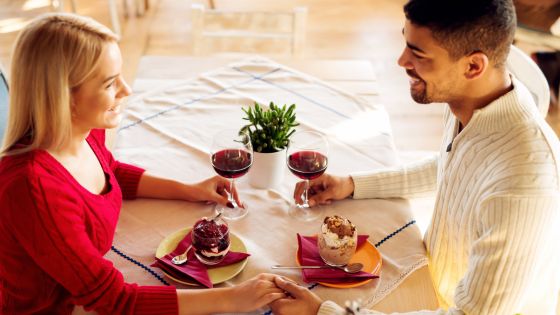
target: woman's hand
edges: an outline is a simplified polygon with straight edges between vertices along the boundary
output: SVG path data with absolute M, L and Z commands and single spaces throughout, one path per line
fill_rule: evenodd
M 187 200 L 192 201 L 203 201 L 217 203 L 224 205 L 228 205 L 228 193 L 233 195 L 234 199 L 238 205 L 242 205 L 235 184 L 232 185 L 232 190 L 230 190 L 230 181 L 220 176 L 214 176 L 201 182 L 189 185 L 186 185 L 186 190 Z
M 286 295 L 283 290 L 277 287 L 274 281 L 278 276 L 271 274 L 261 274 L 234 287 L 203 290 L 177 290 L 179 314 L 183 315 L 200 314 L 229 313 L 243 313 L 255 310 L 273 302 L 274 301 L 286 297 Z
M 340 200 L 346 198 L 354 192 L 354 182 L 350 176 L 343 177 L 326 174 L 325 174 L 309 182 L 308 199 L 310 207 L 319 204 L 330 204 L 332 200 Z M 306 183 L 303 181 L 297 183 L 294 192 L 294 198 L 296 203 L 300 204 L 303 202 L 302 197 Z
M 274 314 L 279 315 L 287 314 L 316 315 L 323 301 L 316 295 L 305 287 L 302 287 L 293 282 L 282 277 L 276 277 L 275 282 L 278 287 L 291 295 L 290 297 L 282 298 L 271 303 L 270 306 Z
M 276 275 L 263 273 L 234 287 L 230 288 L 232 293 L 228 295 L 228 303 L 231 303 L 230 312 L 249 312 L 271 303 L 286 296 L 283 290 L 277 287 L 275 283 L 275 279 L 280 278 Z
M 228 193 L 232 193 L 234 199 L 238 205 L 242 205 L 234 184 L 230 191 L 230 182 L 226 179 L 219 176 L 215 176 L 194 184 L 185 184 L 178 181 L 159 177 L 144 173 L 140 180 L 136 196 L 140 197 L 183 200 L 197 202 L 203 201 L 228 205 Z

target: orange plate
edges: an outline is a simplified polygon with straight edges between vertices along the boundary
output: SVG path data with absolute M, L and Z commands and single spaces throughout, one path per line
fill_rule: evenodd
M 364 265 L 363 271 L 376 275 L 379 275 L 381 269 L 382 263 L 382 259 L 381 255 L 374 245 L 367 241 L 362 246 L 357 249 L 354 255 L 351 259 L 349 263 L 356 263 L 358 262 Z M 361 281 L 341 283 L 317 282 L 320 284 L 328 287 L 339 288 L 351 288 L 361 286 L 366 284 L 372 281 L 374 279 L 367 279 Z M 298 256 L 296 252 L 296 261 L 298 265 L 301 265 Z

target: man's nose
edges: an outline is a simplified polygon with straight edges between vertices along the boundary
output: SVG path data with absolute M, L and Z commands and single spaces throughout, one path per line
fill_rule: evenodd
M 406 69 L 413 69 L 413 66 L 410 60 L 408 50 L 409 49 L 405 48 L 399 57 L 397 61 L 398 65 Z

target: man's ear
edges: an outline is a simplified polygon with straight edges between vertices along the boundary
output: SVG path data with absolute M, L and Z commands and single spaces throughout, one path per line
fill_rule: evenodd
M 487 55 L 481 52 L 475 52 L 466 57 L 466 61 L 465 76 L 468 79 L 475 79 L 481 77 L 487 69 L 489 65 L 489 61 Z

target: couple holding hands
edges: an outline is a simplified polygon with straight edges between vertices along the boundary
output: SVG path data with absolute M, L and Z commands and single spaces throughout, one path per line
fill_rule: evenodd
M 140 168 L 116 161 L 104 145 L 105 129 L 118 127 L 122 100 L 132 92 L 121 75 L 122 60 L 116 37 L 109 29 L 88 18 L 67 14 L 49 14 L 35 19 L 18 36 L 11 69 L 9 118 L 0 153 L 0 299 L 1 314 L 71 314 L 76 304 L 103 314 L 199 314 L 248 312 L 269 304 L 274 314 L 346 314 L 343 308 L 280 276 L 265 273 L 233 287 L 202 290 L 179 290 L 172 287 L 125 284 L 122 274 L 103 255 L 110 249 L 122 200 L 140 197 L 227 203 L 228 181 L 218 176 L 191 185 L 153 176 Z M 406 197 L 424 191 L 437 191 L 433 217 L 425 237 L 431 274 L 442 303 L 439 310 L 413 312 L 417 314 L 555 314 L 560 286 L 560 197 L 559 140 L 539 113 L 529 91 L 504 68 L 517 23 L 512 0 L 409 0 L 404 7 L 406 18 L 403 30 L 406 45 L 398 61 L 410 78 L 410 94 L 417 103 L 447 103 L 444 140 L 438 158 L 420 163 L 341 177 L 325 174 L 311 182 L 314 193 L 310 198 L 311 207 L 341 199 Z M 293 195 L 299 200 L 303 186 L 298 183 Z M 233 197 L 241 203 L 234 188 Z

